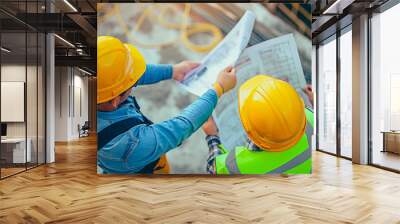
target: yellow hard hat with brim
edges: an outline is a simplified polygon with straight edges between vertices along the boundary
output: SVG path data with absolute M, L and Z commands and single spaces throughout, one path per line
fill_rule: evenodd
M 258 75 L 246 81 L 240 88 L 238 95 L 240 119 L 249 138 L 258 146 L 267 151 L 283 151 L 288 149 L 295 145 L 304 134 L 306 126 L 306 118 L 304 108 L 304 103 L 294 88 L 287 82 L 265 75 Z
M 118 96 L 133 86 L 140 78 L 144 73 L 146 69 L 146 64 L 144 59 L 140 52 L 131 44 L 124 44 L 117 38 L 109 36 L 99 36 L 97 40 L 97 103 L 99 104 L 109 101 Z

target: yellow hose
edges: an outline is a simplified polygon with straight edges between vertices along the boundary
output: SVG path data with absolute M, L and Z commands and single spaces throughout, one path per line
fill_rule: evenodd
M 187 3 L 185 5 L 183 23 L 181 33 L 181 38 L 185 46 L 193 51 L 202 53 L 207 52 L 214 48 L 222 39 L 223 37 L 221 32 L 219 28 L 212 24 L 208 23 L 196 23 L 189 25 L 188 18 L 189 20 L 190 15 L 191 5 Z M 209 44 L 201 45 L 191 42 L 189 36 L 193 35 L 198 33 L 211 33 L 213 37 L 213 39 Z
M 181 38 L 185 46 L 193 51 L 202 53 L 207 52 L 214 48 L 220 41 L 222 39 L 222 35 L 219 29 L 213 25 L 208 23 L 195 23 L 188 28 L 182 31 L 181 34 Z M 205 33 L 203 32 L 208 32 L 213 34 L 213 40 L 208 44 L 202 45 L 196 44 L 190 41 L 189 37 L 197 33 Z
M 157 4 L 154 8 L 147 6 L 139 17 L 133 31 L 130 31 L 128 26 L 120 13 L 120 9 L 118 4 L 113 5 L 112 10 L 99 20 L 102 21 L 111 16 L 115 15 L 120 26 L 122 27 L 124 34 L 132 40 L 136 46 L 144 48 L 160 48 L 179 43 L 179 39 L 190 50 L 201 53 L 207 52 L 214 48 L 222 39 L 223 37 L 222 33 L 219 28 L 212 24 L 208 23 L 197 23 L 189 24 L 189 20 L 191 8 L 190 4 L 185 3 L 185 5 L 182 22 L 178 23 L 172 23 L 167 21 L 164 17 L 168 10 L 175 10 L 170 6 L 162 7 Z M 162 43 L 145 43 L 135 38 L 132 34 L 138 31 L 146 18 L 156 18 L 156 21 L 162 26 L 168 29 L 177 29 L 180 33 L 177 37 Z M 190 40 L 190 36 L 194 35 L 200 33 L 210 33 L 213 37 L 211 42 L 207 44 L 195 44 Z M 155 8 L 161 11 L 157 14 L 153 12 Z

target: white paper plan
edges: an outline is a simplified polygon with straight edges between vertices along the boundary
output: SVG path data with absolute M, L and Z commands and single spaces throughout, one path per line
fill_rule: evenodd
M 302 68 L 293 34 L 289 34 L 269 40 L 245 49 L 237 61 L 236 66 L 237 84 L 235 88 L 222 96 L 217 105 L 214 115 L 216 121 L 219 129 L 221 140 L 227 149 L 230 150 L 237 146 L 245 145 L 247 138 L 241 123 L 238 110 L 238 91 L 240 87 L 245 81 L 258 74 L 263 74 L 270 75 L 288 82 L 293 86 L 302 97 L 306 104 L 310 104 L 302 91 L 306 84 Z
M 188 74 L 186 79 L 181 82 L 182 86 L 188 91 L 196 95 L 200 96 L 210 88 L 215 81 L 220 71 L 230 65 L 234 65 L 242 52 L 246 47 L 249 41 L 253 28 L 255 20 L 255 14 L 247 10 L 240 20 L 235 26 L 217 46 L 201 61 L 201 65 Z

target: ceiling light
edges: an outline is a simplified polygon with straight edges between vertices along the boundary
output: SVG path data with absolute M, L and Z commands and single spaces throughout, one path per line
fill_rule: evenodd
M 326 15 L 329 14 L 333 14 L 335 15 L 342 14 L 344 9 L 346 8 L 354 2 L 356 0 L 337 0 L 330 5 L 322 14 Z
M 77 48 L 76 51 L 78 55 L 83 55 L 84 54 L 83 49 L 79 48 Z
M 90 76 L 93 74 L 85 70 L 78 67 L 78 71 L 79 70 L 84 73 Z
M 340 1 L 341 0 L 337 0 L 325 10 L 324 11 L 322 14 L 332 13 L 331 12 L 331 10 L 335 8 Z
M 69 2 L 67 1 L 69 0 L 64 0 L 64 3 L 68 5 L 74 12 L 78 12 L 78 10 Z
M 75 45 L 74 45 L 70 42 L 60 36 L 56 34 L 54 34 L 56 37 L 68 45 L 74 48 L 75 48 Z
M 1 50 L 7 53 L 10 53 L 12 51 L 6 48 L 2 47 L 1 47 Z

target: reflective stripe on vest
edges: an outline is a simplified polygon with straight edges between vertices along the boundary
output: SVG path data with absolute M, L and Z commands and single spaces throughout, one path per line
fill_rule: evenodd
M 307 122 L 306 129 L 307 140 L 308 145 L 307 149 L 293 159 L 272 171 L 268 172 L 269 173 L 275 173 L 275 174 L 279 173 L 283 173 L 288 170 L 292 169 L 297 166 L 301 164 L 311 157 L 311 144 L 312 140 L 311 137 L 313 132 L 313 128 L 309 122 Z
M 284 172 L 294 168 L 311 158 L 311 138 L 313 131 L 313 113 L 310 109 L 305 109 L 307 122 L 306 127 L 306 132 L 297 144 L 290 149 L 282 152 L 275 152 L 259 151 L 257 152 L 251 151 L 244 147 L 238 147 L 230 151 L 228 154 L 217 156 L 216 161 L 216 169 L 217 173 L 242 174 L 254 174 L 277 173 L 284 173 Z M 269 165 L 265 163 L 269 161 Z

